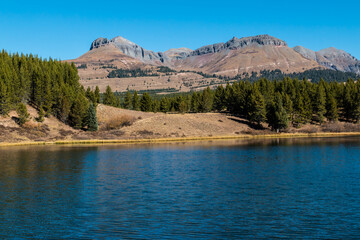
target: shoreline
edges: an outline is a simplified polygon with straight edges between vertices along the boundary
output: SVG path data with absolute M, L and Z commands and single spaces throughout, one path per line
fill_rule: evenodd
M 130 144 L 153 144 L 160 143 L 183 142 L 212 141 L 213 140 L 234 140 L 241 139 L 245 140 L 258 139 L 285 138 L 318 138 L 339 137 L 360 136 L 360 132 L 349 132 L 329 133 L 323 132 L 325 133 L 279 133 L 259 135 L 249 135 L 245 134 L 241 135 L 214 136 L 200 137 L 185 137 L 163 138 L 120 139 L 99 139 L 77 140 L 44 141 L 12 142 L 1 142 L 0 147 L 15 146 L 26 146 L 53 145 L 100 145 L 113 144 L 117 145 Z

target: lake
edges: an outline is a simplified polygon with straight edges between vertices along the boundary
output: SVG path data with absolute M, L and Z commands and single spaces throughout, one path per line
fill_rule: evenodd
M 260 239 L 279 238 L 302 239 L 324 238 L 339 239 L 360 238 L 360 137 L 309 139 L 276 139 L 257 141 L 236 141 L 142 145 L 92 146 L 41 146 L 0 148 L 0 239 L 6 239 L 141 239 Z

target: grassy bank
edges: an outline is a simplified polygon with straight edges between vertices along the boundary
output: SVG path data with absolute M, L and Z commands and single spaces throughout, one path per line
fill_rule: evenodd
M 275 134 L 253 135 L 244 134 L 244 135 L 218 136 L 196 137 L 185 137 L 163 138 L 120 139 L 104 140 L 99 139 L 79 140 L 53 141 L 34 141 L 10 143 L 11 142 L 4 142 L 0 143 L 0 147 L 13 146 L 19 146 L 42 145 L 82 145 L 87 144 L 91 145 L 98 144 L 98 145 L 105 144 L 129 144 L 158 143 L 181 142 L 201 141 L 218 140 L 224 140 L 247 139 L 258 139 L 281 138 L 313 138 L 320 137 L 324 138 L 329 137 L 339 137 L 356 136 L 360 136 L 360 132 L 344 132 L 342 133 L 285 133 Z

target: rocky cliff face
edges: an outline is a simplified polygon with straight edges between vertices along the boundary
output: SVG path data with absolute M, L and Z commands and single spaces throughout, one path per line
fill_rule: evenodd
M 235 50 L 253 46 L 264 46 L 268 45 L 273 46 L 287 46 L 286 42 L 283 41 L 274 37 L 267 35 L 256 35 L 258 36 L 250 37 L 239 38 L 233 37 L 232 39 L 225 43 L 219 43 L 206 46 L 197 49 L 191 53 L 190 54 L 191 56 L 200 55 L 219 52 L 225 50 Z
M 147 50 L 136 44 L 122 37 L 119 36 L 109 40 L 105 38 L 99 38 L 94 41 L 91 45 L 90 50 L 104 46 L 109 45 L 113 45 L 119 50 L 123 53 L 129 56 L 148 64 L 161 64 L 168 61 L 168 58 L 163 53 L 159 52 L 156 53 L 152 51 Z
M 317 61 L 320 65 L 330 69 L 347 72 L 352 72 L 360 75 L 360 61 L 346 52 L 332 47 L 321 50 L 317 52 L 305 48 L 301 46 L 297 46 L 292 48 L 306 58 Z

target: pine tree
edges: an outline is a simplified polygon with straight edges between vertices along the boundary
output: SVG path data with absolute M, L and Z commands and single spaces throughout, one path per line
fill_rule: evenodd
M 151 108 L 154 113 L 158 112 L 160 109 L 160 102 L 156 99 L 155 98 L 152 102 L 152 104 Z
M 216 88 L 214 96 L 214 109 L 218 111 L 222 111 L 225 108 L 226 104 L 225 94 L 225 90 L 222 85 L 221 85 Z
M 184 100 L 182 100 L 179 104 L 179 111 L 180 113 L 184 113 L 187 112 L 188 108 L 188 106 Z
M 42 107 L 43 106 L 40 106 L 38 114 L 38 117 L 36 119 L 37 122 L 43 122 L 44 121 L 45 113 Z
M 140 102 L 140 107 L 141 111 L 145 112 L 149 112 L 152 111 L 152 100 L 148 93 L 145 92 L 142 96 Z
M 90 101 L 95 104 L 96 104 L 96 100 L 97 102 L 95 94 L 90 88 L 91 87 L 88 87 L 85 93 L 85 95 L 89 101 Z
M 283 96 L 283 105 L 285 110 L 288 114 L 289 120 L 292 121 L 293 121 L 293 103 L 289 95 L 285 93 Z
M 116 98 L 115 102 L 116 102 L 114 106 L 120 108 L 121 106 L 121 100 L 120 96 L 115 96 L 115 100 Z
M 266 117 L 266 111 L 264 98 L 262 94 L 255 87 L 251 92 L 249 96 L 249 99 L 247 109 L 247 115 L 248 119 L 251 123 L 255 123 L 261 126 L 261 122 L 265 121 Z
M 93 103 L 91 102 L 88 109 L 87 114 L 86 120 L 86 124 L 88 127 L 88 131 L 97 131 L 98 129 L 98 123 L 96 113 L 96 109 Z
M 10 96 L 8 94 L 6 85 L 1 81 L 0 82 L 0 115 L 7 116 L 10 110 L 11 106 L 10 100 Z
M 86 119 L 88 107 L 88 103 L 86 100 L 85 96 L 79 95 L 78 95 L 71 108 L 69 115 L 69 119 L 71 126 L 72 126 L 76 129 L 80 129 L 86 126 Z
M 112 91 L 110 86 L 107 86 L 106 90 L 103 96 L 103 104 L 112 106 L 116 106 L 116 98 L 113 92 Z
M 137 91 L 135 91 L 133 95 L 132 102 L 132 104 L 133 110 L 137 110 L 138 112 L 140 105 L 139 97 Z
M 212 110 L 213 104 L 213 96 L 211 91 L 209 87 L 207 87 L 202 93 L 200 97 L 200 103 L 199 108 L 200 112 L 208 112 Z
M 169 102 L 167 97 L 163 97 L 162 99 L 161 97 L 160 104 L 160 111 L 165 113 L 169 111 Z
M 190 106 L 191 111 L 195 113 L 199 112 L 199 94 L 197 92 L 193 92 L 191 98 L 191 108 Z
M 338 111 L 337 104 L 335 99 L 331 93 L 329 93 L 327 94 L 326 107 L 326 115 L 325 115 L 329 121 L 337 121 L 338 119 Z
M 21 103 L 19 104 L 18 105 L 16 111 L 18 115 L 18 122 L 20 126 L 24 125 L 28 120 L 29 122 L 29 118 L 30 116 L 28 112 L 25 104 Z
M 325 113 L 326 113 L 326 100 L 325 91 L 324 87 L 320 84 L 319 83 L 317 90 L 316 96 L 315 97 L 314 108 L 317 119 L 320 123 L 320 124 L 323 122 Z
M 100 103 L 100 91 L 98 86 L 96 86 L 94 94 L 95 96 L 95 102 L 94 103 L 95 105 Z
M 129 91 L 128 92 L 127 90 L 126 95 L 124 99 L 124 108 L 127 109 L 131 109 L 131 95 Z
M 275 97 L 274 102 L 269 110 L 268 115 L 268 122 L 270 127 L 278 132 L 280 131 L 278 130 L 284 129 L 288 127 L 288 117 L 286 112 L 283 106 L 281 94 L 280 93 L 276 93 Z

